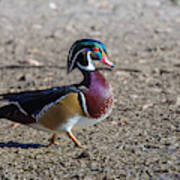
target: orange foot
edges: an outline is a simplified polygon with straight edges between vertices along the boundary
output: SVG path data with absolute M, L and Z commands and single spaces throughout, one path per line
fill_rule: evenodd
M 55 141 L 56 139 L 56 134 L 54 133 L 52 137 L 50 139 L 50 144 L 49 142 L 48 146 L 55 145 L 65 145 L 67 143 L 63 142 L 59 142 Z
M 14 123 L 10 126 L 14 129 L 19 126 L 19 123 Z
M 67 132 L 67 134 L 71 140 L 75 143 L 76 146 L 83 149 L 87 149 L 88 148 L 84 145 L 81 145 L 81 144 L 75 137 L 72 133 L 73 132 Z

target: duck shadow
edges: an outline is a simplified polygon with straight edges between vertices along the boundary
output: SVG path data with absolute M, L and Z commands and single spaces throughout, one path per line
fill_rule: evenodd
M 30 143 L 26 144 L 27 143 L 22 143 L 10 141 L 8 142 L 0 142 L 0 148 L 6 148 L 4 147 L 13 148 L 30 149 L 34 149 L 48 147 L 47 145 L 37 144 Z

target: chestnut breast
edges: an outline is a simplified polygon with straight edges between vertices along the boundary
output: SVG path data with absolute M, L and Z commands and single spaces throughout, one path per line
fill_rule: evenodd
M 88 111 L 90 116 L 94 118 L 99 118 L 104 115 L 112 108 L 113 100 L 113 95 L 111 86 L 110 86 L 106 80 L 100 73 L 96 71 L 97 72 L 91 72 L 90 77 L 89 88 L 84 92 L 86 100 L 87 108 Z

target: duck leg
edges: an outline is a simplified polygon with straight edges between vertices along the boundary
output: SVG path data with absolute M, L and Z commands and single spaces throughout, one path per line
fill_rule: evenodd
M 88 148 L 86 146 L 82 145 L 81 144 L 75 137 L 72 133 L 73 132 L 67 132 L 67 134 L 69 137 L 75 144 L 77 146 L 80 148 Z
M 50 142 L 48 146 L 55 145 L 63 145 L 67 143 L 61 142 L 57 142 L 56 139 L 57 136 L 55 132 L 50 139 Z
M 14 129 L 17 128 L 19 125 L 19 123 L 14 123 L 10 126 Z

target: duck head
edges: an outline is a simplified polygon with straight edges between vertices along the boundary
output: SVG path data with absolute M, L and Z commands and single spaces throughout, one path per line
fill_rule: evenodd
M 108 60 L 107 56 L 108 56 L 106 48 L 104 44 L 99 41 L 92 39 L 83 39 L 76 41 L 72 46 L 69 51 L 68 60 L 67 70 L 69 74 L 73 69 L 77 68 L 81 70 L 82 71 L 95 71 L 96 69 L 95 65 L 94 64 L 95 61 L 99 61 L 103 63 L 108 66 L 108 67 L 113 68 L 115 67 L 113 63 Z

